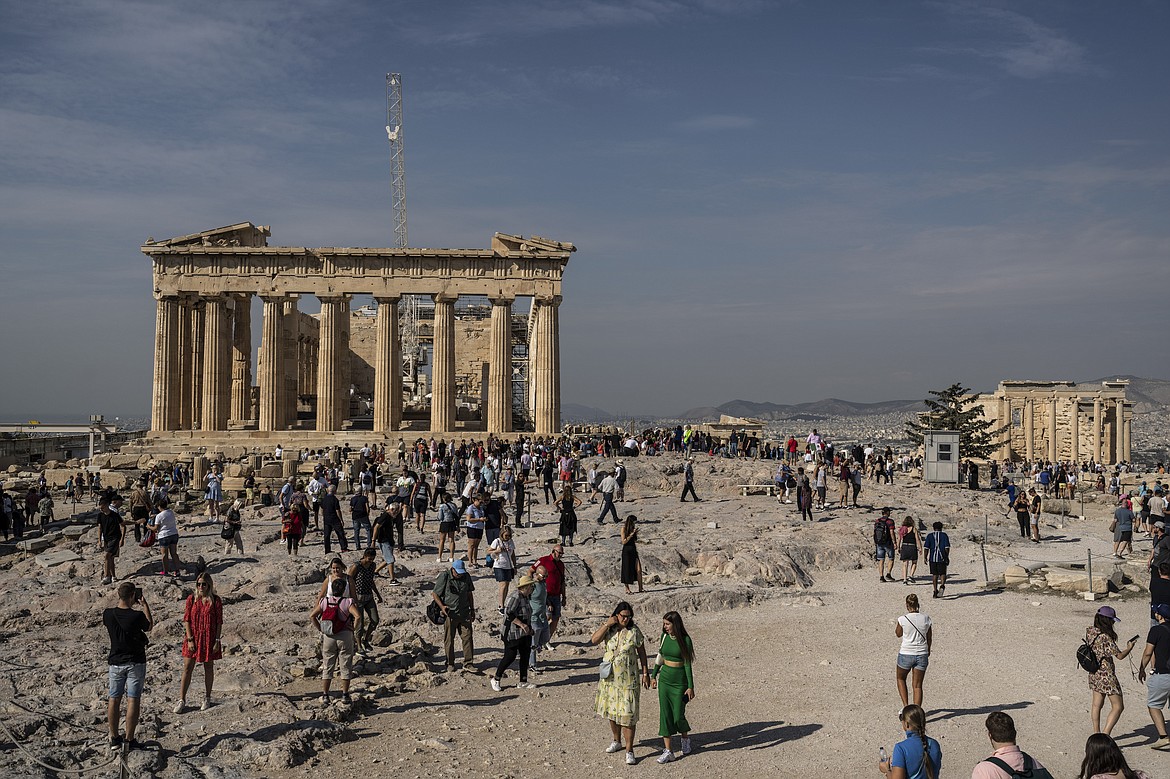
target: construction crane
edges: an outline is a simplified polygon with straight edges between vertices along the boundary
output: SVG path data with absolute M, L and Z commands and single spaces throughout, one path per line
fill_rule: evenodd
M 392 205 L 394 213 L 394 247 L 403 249 L 408 247 L 403 122 L 402 76 L 398 73 L 387 73 L 386 78 L 387 102 L 387 118 L 386 131 L 390 146 Z M 413 396 L 418 397 L 418 366 L 423 361 L 419 335 L 418 313 L 419 296 L 407 295 L 402 298 L 399 309 L 401 346 L 409 384 Z

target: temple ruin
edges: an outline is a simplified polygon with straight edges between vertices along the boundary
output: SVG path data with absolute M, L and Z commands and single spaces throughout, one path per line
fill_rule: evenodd
M 1126 400 L 1127 381 L 1120 380 L 1081 385 L 1071 381 L 1002 381 L 994 393 L 980 396 L 985 418 L 995 423 L 995 427 L 1007 426 L 996 458 L 1003 460 L 1091 461 L 1108 465 L 1131 461 L 1132 404 Z
M 269 228 L 246 223 L 144 244 L 141 249 L 153 262 L 156 327 L 151 426 L 152 438 L 289 438 L 299 430 L 322 437 L 341 430 L 364 429 L 383 437 L 404 430 L 441 434 L 463 430 L 499 434 L 522 432 L 549 435 L 560 431 L 559 309 L 562 277 L 574 245 L 538 238 L 495 233 L 489 249 L 302 248 L 268 246 Z M 399 300 L 404 296 L 422 296 L 417 329 L 425 349 L 405 363 L 400 341 Z M 253 387 L 252 296 L 262 300 L 262 326 Z M 309 315 L 298 309 L 301 296 L 317 296 L 321 314 Z M 350 311 L 353 296 L 371 296 L 375 304 Z M 530 298 L 529 311 L 514 311 L 518 298 Z M 418 370 L 418 362 L 430 365 L 430 377 Z

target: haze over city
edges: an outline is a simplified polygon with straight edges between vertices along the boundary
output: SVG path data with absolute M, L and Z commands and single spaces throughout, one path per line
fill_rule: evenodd
M 154 323 L 150 268 L 140 243 L 248 220 L 272 226 L 272 246 L 390 246 L 393 238 L 385 116 L 385 73 L 403 73 L 410 245 L 483 248 L 495 231 L 539 235 L 576 244 L 560 312 L 564 401 L 626 413 L 670 413 L 738 398 L 791 403 L 833 396 L 862 402 L 917 397 L 956 381 L 985 391 L 1004 378 L 1090 379 L 1112 374 L 1170 377 L 1146 335 L 1164 323 L 1170 232 L 1165 216 L 1170 177 L 1165 90 L 1170 64 L 1162 38 L 1170 13 L 1165 4 L 764 2 L 660 2 L 296 3 L 0 2 L 0 227 L 5 237 L 0 356 L 8 367 L 0 416 L 143 415 L 149 410 Z

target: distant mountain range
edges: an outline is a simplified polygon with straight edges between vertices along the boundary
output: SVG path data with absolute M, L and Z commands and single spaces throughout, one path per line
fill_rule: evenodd
M 667 420 L 715 421 L 723 414 L 767 420 L 793 419 L 803 421 L 815 421 L 820 418 L 832 416 L 845 416 L 860 417 L 893 413 L 909 415 L 923 410 L 923 399 L 895 400 L 871 403 L 861 403 L 832 398 L 797 404 L 780 404 L 768 402 L 756 402 L 738 399 L 716 406 L 694 407 L 676 415 L 662 415 L 659 419 Z M 1115 375 L 1087 382 L 1096 384 L 1108 380 L 1128 380 L 1127 397 L 1133 402 L 1136 413 L 1163 411 L 1170 407 L 1170 381 L 1123 375 Z M 562 415 L 566 422 L 600 423 L 614 421 L 617 417 L 606 410 L 577 404 L 565 403 L 562 407 Z
M 1096 380 L 1093 384 L 1103 381 L 1128 380 L 1130 383 L 1127 389 L 1127 399 L 1134 403 L 1134 408 L 1137 413 L 1146 413 L 1165 410 L 1170 404 L 1170 381 L 1165 380 L 1149 379 L 1128 375 L 1115 375 Z
M 689 409 L 678 416 L 683 419 L 706 420 L 717 420 L 721 414 L 765 420 L 776 420 L 797 418 L 808 421 L 830 416 L 868 416 L 890 413 L 911 413 L 923 410 L 922 400 L 897 400 L 872 403 L 859 403 L 833 398 L 797 404 L 781 404 L 735 400 L 713 407 L 700 407 Z

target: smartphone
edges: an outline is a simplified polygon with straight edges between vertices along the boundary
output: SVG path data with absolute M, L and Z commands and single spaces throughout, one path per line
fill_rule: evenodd
M 1139 634 L 1137 635 L 1130 639 L 1131 643 L 1132 641 L 1136 641 L 1140 636 L 1140 634 Z
M 134 590 L 134 603 L 138 603 L 142 601 L 143 591 L 141 587 L 136 586 Z

